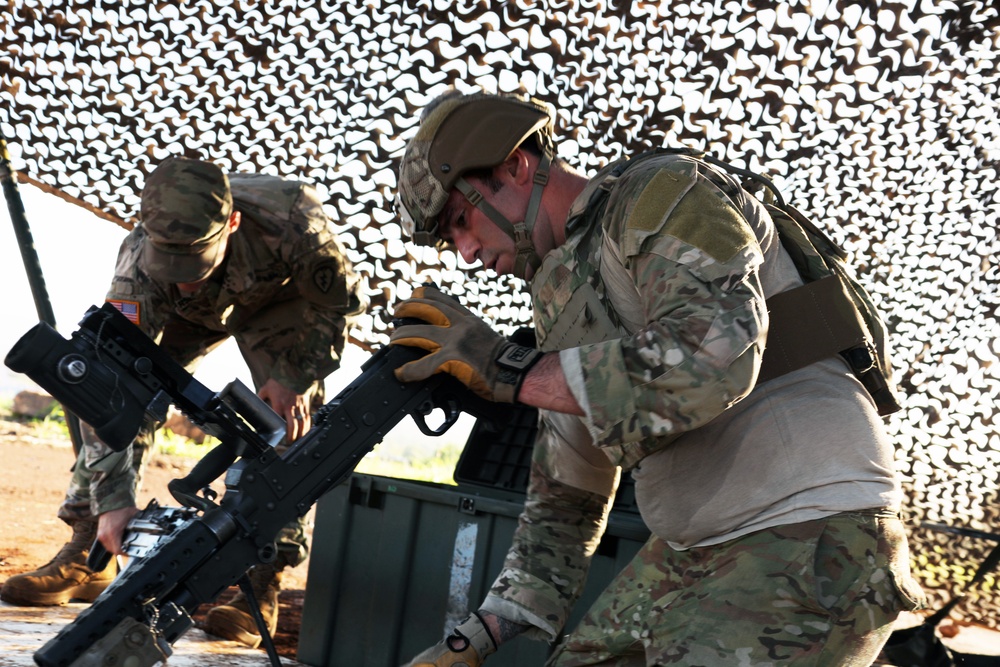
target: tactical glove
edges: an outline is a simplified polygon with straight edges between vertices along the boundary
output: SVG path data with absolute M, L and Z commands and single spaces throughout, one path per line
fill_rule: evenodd
M 453 630 L 452 634 L 436 645 L 426 650 L 414 658 L 406 667 L 478 667 L 485 661 L 486 657 L 496 651 L 496 643 L 478 615 L 474 614 Z
M 427 350 L 430 354 L 395 369 L 396 378 L 403 382 L 420 381 L 440 372 L 452 375 L 478 395 L 490 401 L 513 403 L 526 373 L 542 355 L 539 351 L 513 343 L 491 329 L 489 325 L 450 296 L 431 286 L 423 286 L 414 290 L 412 298 L 400 303 L 393 312 L 395 318 L 410 318 L 420 320 L 427 324 L 406 324 L 397 327 L 390 337 L 390 344 L 412 346 Z

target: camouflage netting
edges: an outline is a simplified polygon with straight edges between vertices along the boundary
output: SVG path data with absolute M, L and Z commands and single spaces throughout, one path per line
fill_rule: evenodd
M 885 309 L 893 335 L 907 410 L 888 419 L 907 486 L 915 561 L 935 607 L 961 590 L 993 542 L 919 528 L 926 520 L 1000 533 L 997 504 L 1000 440 L 993 402 L 998 394 L 998 210 L 1000 17 L 990 1 L 912 0 L 852 3 L 756 0 L 682 2 L 487 2 L 399 1 L 262 3 L 217 0 L 176 3 L 8 0 L 0 22 L 0 126 L 23 178 L 127 226 L 136 219 L 138 190 L 151 167 L 170 154 L 213 159 L 228 169 L 294 175 L 318 184 L 378 307 L 392 304 L 427 275 L 506 327 L 531 320 L 521 284 L 478 273 L 465 280 L 461 259 L 406 245 L 392 216 L 395 165 L 422 105 L 450 85 L 508 91 L 522 88 L 557 105 L 560 156 L 588 172 L 624 153 L 664 144 L 687 144 L 772 175 L 794 205 L 810 210 L 853 255 L 863 281 Z M 994 574 L 955 614 L 997 626 L 998 576 Z M 354 335 L 363 345 L 384 341 L 386 325 L 376 312 Z

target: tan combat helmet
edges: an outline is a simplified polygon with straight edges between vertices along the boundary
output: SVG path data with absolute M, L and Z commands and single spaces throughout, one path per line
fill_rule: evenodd
M 554 114 L 550 106 L 541 101 L 514 96 L 477 93 L 469 95 L 445 95 L 425 113 L 417 133 L 408 144 L 401 164 L 396 207 L 403 229 L 418 245 L 439 245 L 438 218 L 453 188 L 458 188 L 472 204 L 478 208 L 514 240 L 517 250 L 514 274 L 524 278 L 526 266 L 538 267 L 540 260 L 530 239 L 554 152 L 553 138 Z M 482 194 L 471 186 L 463 175 L 473 170 L 488 168 L 501 164 L 532 134 L 536 137 L 541 156 L 524 221 L 511 222 L 484 200 Z

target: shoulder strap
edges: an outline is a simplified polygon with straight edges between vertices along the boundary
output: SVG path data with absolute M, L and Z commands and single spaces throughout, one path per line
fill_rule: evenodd
M 786 203 L 773 183 L 762 175 L 727 163 L 703 152 L 684 147 L 657 149 L 645 152 L 616 166 L 592 194 L 585 213 L 591 235 L 596 229 L 596 220 L 603 213 L 609 193 L 620 176 L 628 169 L 648 157 L 665 154 L 685 155 L 706 162 L 754 182 L 765 189 L 765 204 L 772 216 L 782 245 L 791 256 L 804 282 L 803 286 L 767 298 L 770 325 L 758 382 L 772 379 L 830 357 L 841 355 L 872 397 L 881 416 L 901 410 L 892 382 L 884 325 L 868 294 L 846 270 L 847 253 L 804 215 Z M 580 253 L 589 252 L 590 240 L 580 245 Z M 615 322 L 619 319 L 612 305 L 608 304 L 608 309 Z

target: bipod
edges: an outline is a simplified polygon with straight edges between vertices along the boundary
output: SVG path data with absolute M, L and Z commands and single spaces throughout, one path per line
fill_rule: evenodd
M 247 574 L 245 572 L 237 582 L 240 589 L 244 594 L 247 600 L 249 610 L 258 628 L 259 632 L 270 662 L 271 667 L 281 667 L 281 662 L 276 650 L 274 643 L 259 607 L 259 603 L 253 591 L 252 585 Z

